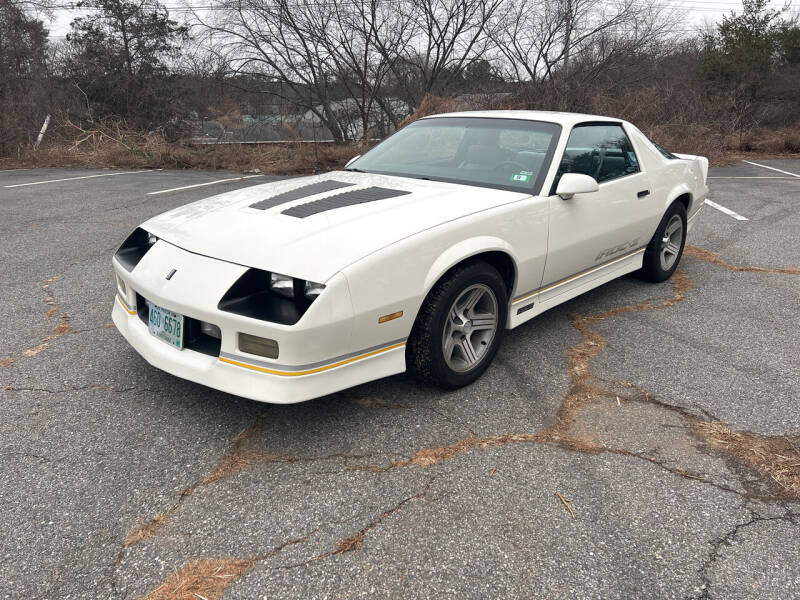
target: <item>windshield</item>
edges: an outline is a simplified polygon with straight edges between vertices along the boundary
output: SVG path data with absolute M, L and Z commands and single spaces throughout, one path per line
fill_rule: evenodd
M 440 117 L 416 121 L 393 135 L 348 166 L 350 170 L 459 183 L 534 194 L 538 193 L 552 158 L 561 128 L 555 123 L 527 120 L 469 117 Z

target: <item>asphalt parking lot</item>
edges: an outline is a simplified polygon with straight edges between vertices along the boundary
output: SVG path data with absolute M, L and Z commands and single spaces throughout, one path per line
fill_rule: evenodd
M 267 182 L 270 178 L 206 172 L 43 169 L 0 171 L 0 319 L 3 334 L 0 340 L 0 596 L 7 598 L 254 598 L 714 598 L 800 598 L 800 243 L 800 160 L 786 159 L 711 169 L 711 197 L 689 239 L 679 275 L 657 286 L 627 276 L 580 297 L 509 333 L 493 367 L 472 387 L 444 394 L 399 375 L 300 405 L 277 406 L 254 403 L 175 378 L 151 367 L 130 348 L 109 322 L 115 292 L 110 257 L 131 229 L 154 214 L 212 194 Z

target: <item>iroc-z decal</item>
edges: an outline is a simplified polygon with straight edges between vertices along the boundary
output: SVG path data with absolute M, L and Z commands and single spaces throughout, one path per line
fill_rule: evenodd
M 631 241 L 603 250 L 596 256 L 594 261 L 597 263 L 605 259 L 609 259 L 625 252 L 640 247 L 640 238 L 637 237 Z

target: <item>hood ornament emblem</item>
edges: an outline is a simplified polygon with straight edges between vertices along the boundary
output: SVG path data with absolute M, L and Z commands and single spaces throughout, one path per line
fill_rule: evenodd
M 173 268 L 173 269 L 169 271 L 169 272 L 166 276 L 166 280 L 171 280 L 172 276 L 173 277 L 177 270 Z

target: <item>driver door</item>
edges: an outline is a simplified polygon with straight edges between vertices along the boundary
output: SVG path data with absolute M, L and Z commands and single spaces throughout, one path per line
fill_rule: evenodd
M 580 124 L 574 127 L 570 134 L 553 187 L 554 192 L 562 173 L 581 173 L 596 178 L 600 191 L 586 194 L 577 194 L 567 201 L 554 194 L 550 196 L 550 218 L 548 252 L 542 286 L 542 301 L 553 298 L 605 274 L 602 267 L 647 245 L 651 232 L 647 231 L 652 225 L 651 211 L 647 209 L 649 203 L 654 201 L 650 188 L 648 175 L 642 171 L 633 147 L 621 124 L 604 122 Z

